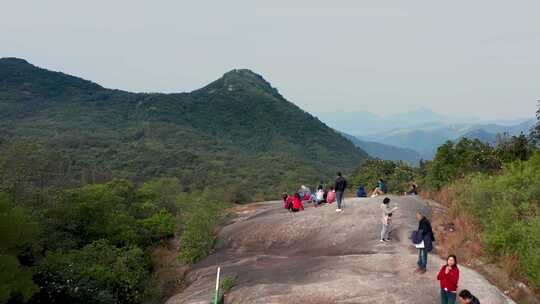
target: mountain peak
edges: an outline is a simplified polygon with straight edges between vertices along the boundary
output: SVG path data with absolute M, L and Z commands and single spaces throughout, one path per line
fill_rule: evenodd
M 219 91 L 231 92 L 246 91 L 255 91 L 264 92 L 272 94 L 278 94 L 277 89 L 273 88 L 269 82 L 265 80 L 262 76 L 248 69 L 235 69 L 225 73 L 221 78 L 220 78 L 201 89 L 212 93 Z
M 34 67 L 29 62 L 24 59 L 19 58 L 15 57 L 2 57 L 4 58 L 0 58 L 0 65 L 3 66 L 8 66 L 23 67 L 21 66 L 30 67 Z
M 14 63 L 19 63 L 30 64 L 24 59 L 23 59 L 15 57 L 2 57 L 1 59 L 0 57 L 0 62 L 3 63 L 11 62 Z
M 250 85 L 260 86 L 271 87 L 271 84 L 267 81 L 260 75 L 248 69 L 234 69 L 224 74 L 222 78 L 227 82 L 231 83 L 235 82 L 239 83 L 252 84 Z

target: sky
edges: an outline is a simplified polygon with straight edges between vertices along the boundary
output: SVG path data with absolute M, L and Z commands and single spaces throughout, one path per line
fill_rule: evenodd
M 405 0 L 387 1 L 319 1 L 315 0 L 229 1 L 166 1 L 117 0 L 113 1 L 34 0 L 18 1 L 0 0 L 0 57 L 20 57 L 35 65 L 89 79 L 106 87 L 138 92 L 181 92 L 196 90 L 234 68 L 248 68 L 263 76 L 289 100 L 310 112 L 370 111 L 385 114 L 428 108 L 442 114 L 488 118 L 509 119 L 533 116 L 540 94 L 540 0 L 505 1 L 496 0 L 454 1 Z

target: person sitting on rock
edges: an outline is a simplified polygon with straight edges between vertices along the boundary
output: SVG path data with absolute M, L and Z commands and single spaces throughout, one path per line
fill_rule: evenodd
M 302 199 L 299 193 L 295 193 L 294 197 L 293 202 L 289 210 L 293 212 L 297 212 L 301 210 L 304 210 L 304 205 L 303 207 Z
M 324 203 L 324 194 L 325 194 L 323 189 L 319 189 L 314 196 L 314 201 L 313 199 L 314 204 L 319 205 L 323 203 Z
M 386 197 L 383 201 L 381 208 L 383 212 L 382 215 L 382 228 L 380 236 L 380 242 L 388 242 L 389 240 L 389 236 L 391 221 L 392 213 L 396 211 L 399 207 L 390 208 L 390 198 Z
M 333 203 L 335 201 L 336 197 L 336 191 L 335 193 L 334 187 L 330 187 L 330 189 L 327 194 L 326 201 L 329 204 Z
M 387 189 L 385 181 L 383 179 L 379 179 L 378 184 L 378 185 L 373 191 L 371 197 L 375 197 L 379 195 L 383 195 L 387 193 Z
M 405 191 L 405 195 L 418 195 L 417 188 L 417 186 L 414 182 L 413 184 L 412 182 L 411 187 L 406 193 Z
M 286 192 L 285 192 L 282 194 L 283 204 L 284 209 L 288 209 L 292 208 L 293 198 L 294 197 L 290 195 Z
M 357 197 L 367 197 L 367 192 L 366 194 L 365 189 L 363 185 L 360 185 L 357 190 Z
M 457 266 L 457 257 L 454 255 L 449 255 L 447 259 L 447 263 L 442 266 L 437 276 L 437 280 L 439 280 L 440 284 L 441 304 L 455 304 L 457 293 L 459 277 L 459 270 Z
M 480 302 L 478 298 L 471 294 L 471 292 L 465 289 L 459 293 L 459 296 L 461 303 L 466 304 L 480 304 Z
M 301 199 L 305 201 L 309 200 L 311 196 L 311 192 L 310 188 L 305 186 L 306 185 L 301 185 L 297 193 L 299 194 Z

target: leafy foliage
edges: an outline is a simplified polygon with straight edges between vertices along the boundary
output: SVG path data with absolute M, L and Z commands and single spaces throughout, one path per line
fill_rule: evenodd
M 87 245 L 79 250 L 72 250 L 66 253 L 58 251 L 50 253 L 38 267 L 37 276 L 42 288 L 40 292 L 41 299 L 47 301 L 59 301 L 69 303 L 139 303 L 143 288 L 143 284 L 149 269 L 149 262 L 141 249 L 136 246 L 132 246 L 120 248 L 110 244 L 105 240 L 100 240 Z
M 4 303 L 11 297 L 15 295 L 20 295 L 23 300 L 27 300 L 39 289 L 32 281 L 32 273 L 20 263 L 18 256 L 23 253 L 25 248 L 37 238 L 38 230 L 38 223 L 34 221 L 28 211 L 21 207 L 14 207 L 9 204 L 8 196 L 0 192 L 0 303 Z
M 397 162 L 386 160 L 380 160 L 376 159 L 366 161 L 363 163 L 354 176 L 352 180 L 352 184 L 355 188 L 363 184 L 367 192 L 368 190 L 374 189 L 377 185 L 379 179 L 382 178 L 385 182 L 389 192 L 402 193 L 410 189 L 411 182 L 414 182 L 416 174 L 416 170 L 404 162 Z
M 531 131 L 530 137 L 531 141 L 537 145 L 539 145 L 540 143 L 540 100 L 537 101 L 538 107 L 536 114 L 537 122 L 535 127 Z
M 216 236 L 216 227 L 223 215 L 225 205 L 217 203 L 217 199 L 208 193 L 198 194 L 186 195 L 179 200 L 185 206 L 183 209 L 187 210 L 185 225 L 181 238 L 181 248 L 179 258 L 183 261 L 189 263 L 194 263 L 207 256 L 214 244 Z
M 497 175 L 475 174 L 457 182 L 457 192 L 461 207 L 474 215 L 484 229 L 484 238 L 489 254 L 497 258 L 508 256 L 519 256 L 520 268 L 538 290 L 540 287 L 540 160 L 540 152 L 537 152 L 530 160 L 513 162 L 505 165 L 501 173 Z
M 491 173 L 496 172 L 501 169 L 501 161 L 496 155 L 494 148 L 476 139 L 472 140 L 467 138 L 463 138 L 459 142 L 455 143 L 449 141 L 439 147 L 434 160 L 430 162 L 426 169 L 426 175 L 424 179 L 424 185 L 431 189 L 438 190 L 449 183 L 470 173 L 479 172 Z
M 507 163 L 512 162 L 518 160 L 526 160 L 530 158 L 535 149 L 534 145 L 530 141 L 530 139 L 523 133 L 518 136 L 509 136 L 504 134 L 499 136 L 497 142 L 497 146 L 495 151 L 496 155 L 503 163 Z

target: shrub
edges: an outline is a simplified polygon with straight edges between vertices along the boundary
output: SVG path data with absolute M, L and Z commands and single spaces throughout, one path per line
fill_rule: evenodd
M 216 235 L 215 232 L 218 224 L 223 215 L 223 211 L 227 204 L 221 202 L 210 193 L 204 193 L 186 194 L 180 203 L 187 212 L 186 216 L 185 225 L 181 238 L 180 254 L 179 258 L 183 261 L 189 263 L 194 263 L 207 256 L 214 244 Z
M 150 231 L 153 240 L 157 240 L 166 238 L 174 235 L 176 222 L 174 216 L 164 209 L 162 209 L 157 213 L 146 219 L 142 220 L 142 224 L 146 229 Z
M 378 181 L 381 177 L 386 183 L 387 187 L 390 192 L 401 193 L 407 190 L 409 190 L 411 182 L 413 182 L 415 178 L 415 170 L 404 162 L 397 162 L 386 160 L 380 160 L 377 159 L 373 160 L 369 160 L 364 162 L 354 175 L 352 179 L 352 186 L 357 187 L 363 184 L 367 192 L 369 191 L 377 186 Z
M 222 283 L 221 282 L 221 286 L 220 291 L 221 289 L 223 293 L 226 293 L 230 291 L 236 284 L 236 279 L 233 277 L 225 277 Z
M 497 157 L 492 147 L 476 139 L 472 140 L 464 137 L 463 139 L 456 143 L 449 141 L 439 147 L 433 161 L 428 162 L 425 172 L 424 181 L 423 185 L 432 190 L 439 190 L 444 186 L 457 179 L 462 178 L 469 174 L 477 172 L 488 173 L 494 173 L 501 169 L 501 162 Z
M 485 174 L 475 174 L 456 182 L 455 188 L 458 194 L 460 208 L 473 215 L 484 231 L 484 243 L 489 255 L 500 261 L 511 258 L 518 257 L 518 264 L 522 274 L 526 275 L 534 287 L 540 290 L 540 201 L 539 197 L 540 187 L 540 152 L 536 152 L 528 161 L 519 161 L 506 165 L 500 174 L 493 176 Z
M 68 303 L 137 303 L 140 299 L 144 287 L 143 284 L 150 267 L 149 262 L 141 249 L 135 246 L 120 248 L 111 245 L 105 240 L 99 240 L 79 250 L 74 250 L 64 253 L 60 251 L 51 253 L 40 263 L 36 274 L 42 288 L 40 295 L 44 301 L 53 300 Z

